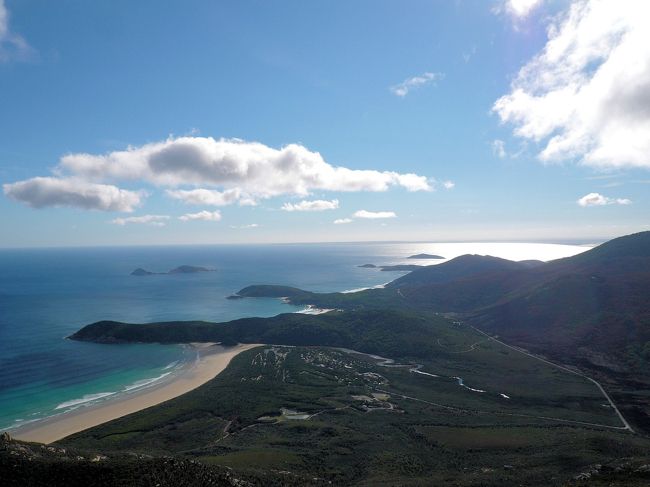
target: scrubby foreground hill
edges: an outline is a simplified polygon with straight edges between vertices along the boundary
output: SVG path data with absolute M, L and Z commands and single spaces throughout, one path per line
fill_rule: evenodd
M 255 485 L 269 485 L 280 476 L 284 485 L 449 485 L 468 486 L 539 485 L 580 485 L 575 479 L 584 474 L 619 485 L 642 485 L 650 479 L 650 473 L 643 470 L 650 460 L 647 454 L 650 441 L 627 433 L 612 410 L 602 405 L 605 400 L 593 383 L 487 340 L 472 329 L 440 321 L 428 322 L 428 334 L 439 350 L 420 360 L 389 360 L 330 348 L 263 346 L 240 354 L 220 376 L 195 391 L 158 406 L 72 436 L 61 442 L 61 446 L 79 451 L 100 451 L 109 458 L 127 453 L 148 458 L 172 457 L 180 464 L 230 469 L 231 475 Z

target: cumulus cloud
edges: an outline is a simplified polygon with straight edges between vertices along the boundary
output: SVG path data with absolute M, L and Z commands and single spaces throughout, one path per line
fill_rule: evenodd
M 0 62 L 6 62 L 12 59 L 16 59 L 20 60 L 28 57 L 33 53 L 33 49 L 28 44 L 23 37 L 12 32 L 9 26 L 9 13 L 5 5 L 4 0 L 0 0 Z
M 76 201 L 73 206 L 130 212 L 144 193 L 121 190 L 111 184 L 117 182 L 136 181 L 150 185 L 167 187 L 166 195 L 189 204 L 206 206 L 255 205 L 259 200 L 283 195 L 306 196 L 315 191 L 358 192 L 362 191 L 382 192 L 398 186 L 411 192 L 433 191 L 436 180 L 412 173 L 400 173 L 392 171 L 356 170 L 330 164 L 317 152 L 310 151 L 302 145 L 292 144 L 276 149 L 257 142 L 247 142 L 236 139 L 216 139 L 209 137 L 183 136 L 103 154 L 72 153 L 62 157 L 53 172 L 56 177 L 38 178 L 7 185 L 6 194 L 17 194 L 17 188 L 28 185 L 67 187 L 66 201 Z M 94 204 L 83 202 L 89 198 L 89 188 L 95 188 L 95 193 L 107 193 L 112 188 L 112 199 L 108 204 L 103 200 Z M 33 206 L 57 206 L 63 204 L 60 200 L 40 198 L 32 202 L 28 197 L 14 198 Z M 293 211 L 304 209 L 297 205 Z
M 168 196 L 182 201 L 188 204 L 215 206 L 225 206 L 237 202 L 241 205 L 255 205 L 255 201 L 249 196 L 243 193 L 240 189 L 235 188 L 224 191 L 205 189 L 181 190 L 166 190 Z
M 291 212 L 296 211 L 321 211 L 337 209 L 339 206 L 339 201 L 335 199 L 330 201 L 324 200 L 315 200 L 311 201 L 303 200 L 298 203 L 294 204 L 290 203 L 286 203 L 282 206 L 282 210 Z
M 6 196 L 35 208 L 40 208 L 52 206 L 57 207 L 73 207 L 90 210 L 132 212 L 140 203 L 144 193 L 125 190 L 111 185 L 91 183 L 74 178 L 37 177 L 27 180 L 3 185 L 3 189 Z
M 590 193 L 580 198 L 577 202 L 581 207 L 600 206 L 611 205 L 615 204 L 620 205 L 628 205 L 632 203 L 632 201 L 628 199 L 624 198 L 612 198 L 604 196 L 598 193 Z
M 637 167 L 650 168 L 650 43 L 650 2 L 631 0 L 619 0 L 615 2 L 604 0 L 576 0 L 566 12 L 552 20 L 548 28 L 548 40 L 542 51 L 522 67 L 512 84 L 510 93 L 498 99 L 492 107 L 503 123 L 513 124 L 515 135 L 541 144 L 542 149 L 538 157 L 543 161 L 577 160 L 586 165 L 604 168 Z
M 221 221 L 221 214 L 218 210 L 210 212 L 210 211 L 205 210 L 195 213 L 189 213 L 178 217 L 179 220 L 184 221 L 197 221 L 195 220 L 204 221 Z
M 450 190 L 454 188 L 455 187 L 455 183 L 452 181 L 448 181 L 450 180 L 446 181 L 445 181 L 442 183 L 444 188 L 448 190 Z
M 412 90 L 428 84 L 434 84 L 445 76 L 443 73 L 424 72 L 423 74 L 409 78 L 396 85 L 392 86 L 390 90 L 393 94 L 399 97 L 405 97 Z
M 343 219 L 338 219 L 334 220 L 333 224 L 347 224 L 353 222 L 353 220 L 349 218 L 341 218 Z
M 123 226 L 127 224 L 144 224 L 154 226 L 164 226 L 166 221 L 170 219 L 170 217 L 166 215 L 145 215 L 139 216 L 113 219 L 111 223 L 118 225 Z
M 356 218 L 369 219 L 381 219 L 394 218 L 397 216 L 395 212 L 389 211 L 385 211 L 375 212 L 363 210 L 359 210 L 352 215 Z
M 309 150 L 302 145 L 292 144 L 276 149 L 257 142 L 247 142 L 235 139 L 215 139 L 211 137 L 179 137 L 100 155 L 80 153 L 67 155 L 61 158 L 59 170 L 66 171 L 91 179 L 108 180 L 143 180 L 156 185 L 169 186 L 191 185 L 200 186 L 211 185 L 238 190 L 252 197 L 265 198 L 284 194 L 307 195 L 313 190 L 342 191 L 385 191 L 394 186 L 400 186 L 410 191 L 428 191 L 432 189 L 426 177 L 408 173 L 404 174 L 390 171 L 356 170 L 334 166 L 326 162 L 320 154 Z

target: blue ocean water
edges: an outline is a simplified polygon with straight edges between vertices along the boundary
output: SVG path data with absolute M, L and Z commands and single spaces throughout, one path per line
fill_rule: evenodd
M 227 296 L 250 284 L 283 284 L 315 291 L 342 291 L 382 284 L 404 274 L 357 267 L 366 263 L 381 265 L 405 263 L 430 264 L 434 262 L 406 260 L 407 256 L 420 252 L 439 253 L 449 258 L 471 251 L 518 259 L 564 257 L 585 249 L 571 246 L 528 246 L 524 244 L 364 244 L 249 245 L 0 250 L 0 430 L 13 427 L 145 385 L 169 373 L 176 365 L 190 358 L 188 349 L 178 346 L 148 345 L 105 345 L 76 342 L 64 339 L 84 325 L 103 319 L 139 323 L 172 320 L 225 321 L 248 316 L 268 316 L 299 310 L 276 299 L 226 300 Z M 217 268 L 216 272 L 192 274 L 157 275 L 138 277 L 129 275 L 136 268 L 141 267 L 154 272 L 164 272 L 183 264 Z

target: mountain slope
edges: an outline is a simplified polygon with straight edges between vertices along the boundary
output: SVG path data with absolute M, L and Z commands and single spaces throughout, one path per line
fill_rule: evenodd
M 418 270 L 391 283 L 388 287 L 399 289 L 401 294 L 414 306 L 440 312 L 468 312 L 473 321 L 485 329 L 532 346 L 588 347 L 599 352 L 632 359 L 635 354 L 642 359 L 650 359 L 650 231 L 613 240 L 576 256 L 533 266 L 492 257 L 476 256 L 463 256 L 438 266 L 431 266 Z
M 508 342 L 579 366 L 605 382 L 624 410 L 625 415 L 646 431 L 650 431 L 650 400 L 643 391 L 650 389 L 650 258 L 650 231 L 615 239 L 576 256 L 554 261 L 528 269 L 500 263 L 501 270 L 490 270 L 473 273 L 467 269 L 454 273 L 441 269 L 428 275 L 408 276 L 396 283 L 401 295 L 415 307 L 438 312 L 458 312 L 473 325 L 490 333 L 498 335 Z
M 650 231 L 611 241 L 577 256 L 552 262 L 532 270 L 527 276 L 523 288 L 510 297 L 481 310 L 475 310 L 478 321 L 484 328 L 518 340 L 539 346 L 566 346 L 578 351 L 581 347 L 625 359 L 628 366 L 633 366 L 636 359 L 650 359 Z
M 443 264 L 428 266 L 423 267 L 393 281 L 386 286 L 389 288 L 400 288 L 424 285 L 447 283 L 457 280 L 483 274 L 498 273 L 506 271 L 514 271 L 530 268 L 529 261 L 521 263 L 490 256 L 472 255 L 467 254 L 457 257 Z

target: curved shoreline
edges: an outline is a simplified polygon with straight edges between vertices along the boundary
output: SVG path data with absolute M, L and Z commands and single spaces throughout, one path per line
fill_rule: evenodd
M 37 442 L 48 444 L 62 439 L 70 435 L 101 424 L 156 405 L 184 394 L 204 384 L 215 377 L 225 369 L 233 358 L 240 353 L 261 345 L 259 344 L 241 344 L 231 347 L 224 347 L 214 344 L 193 344 L 198 353 L 198 360 L 190 362 L 177 374 L 172 379 L 130 394 L 108 399 L 97 404 L 90 405 L 18 427 L 10 431 L 11 436 L 22 441 Z

